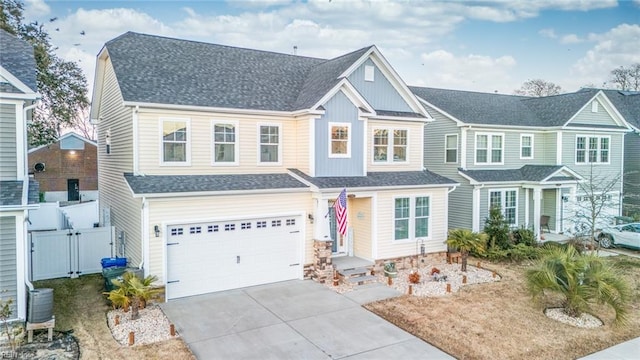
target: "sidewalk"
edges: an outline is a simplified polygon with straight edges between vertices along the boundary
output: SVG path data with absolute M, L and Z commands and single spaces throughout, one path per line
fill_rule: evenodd
M 640 354 L 640 337 L 639 337 L 603 350 L 592 354 L 587 356 L 579 359 L 588 360 L 634 360 L 639 358 Z

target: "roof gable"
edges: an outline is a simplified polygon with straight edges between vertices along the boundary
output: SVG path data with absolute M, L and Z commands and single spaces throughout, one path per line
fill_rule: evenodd
M 70 144 L 76 144 L 80 142 L 89 144 L 93 146 L 97 146 L 96 142 L 88 139 L 74 132 L 69 132 L 60 137 L 55 143 L 60 143 L 63 149 L 62 143 L 68 140 Z M 45 144 L 28 150 L 29 155 L 30 154 L 45 148 L 47 148 L 52 144 Z
M 633 91 L 607 90 L 602 90 L 602 91 L 615 107 L 627 123 L 638 131 L 640 131 L 640 91 L 631 92 Z
M 33 47 L 27 42 L 18 38 L 4 30 L 0 29 L 0 60 L 0 76 L 6 80 L 10 86 L 4 83 L 0 89 L 0 91 L 7 92 L 34 93 L 37 91 L 36 72 L 36 66 Z

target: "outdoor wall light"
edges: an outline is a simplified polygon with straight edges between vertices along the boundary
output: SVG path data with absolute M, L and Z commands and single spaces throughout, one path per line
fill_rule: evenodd
M 155 225 L 154 227 L 155 237 L 159 237 L 160 235 L 160 229 L 159 225 Z
M 309 213 L 308 216 L 309 221 L 312 223 L 314 222 L 314 218 L 313 214 Z

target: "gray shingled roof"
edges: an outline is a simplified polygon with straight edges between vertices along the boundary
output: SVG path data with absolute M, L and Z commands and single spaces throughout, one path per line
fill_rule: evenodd
M 444 186 L 457 184 L 457 182 L 429 171 L 412 171 L 390 172 L 368 172 L 367 176 L 347 177 L 312 177 L 297 169 L 289 169 L 290 171 L 316 186 L 320 188 L 358 188 L 381 187 L 442 185 Z
M 639 129 L 640 129 L 640 91 L 633 92 L 629 91 L 609 90 L 603 90 L 604 92 L 627 122 Z
M 262 51 L 127 32 L 105 44 L 113 65 L 124 101 L 183 105 L 262 110 L 291 111 L 310 108 L 340 81 L 339 76 L 371 47 L 364 48 L 331 60 L 314 58 Z
M 549 165 L 526 165 L 518 169 L 490 170 L 467 170 L 459 169 L 460 172 L 481 183 L 486 182 L 519 182 L 524 181 L 535 182 L 539 182 L 545 179 L 557 171 L 563 168 L 563 166 Z M 572 177 L 562 177 L 562 180 L 578 180 Z M 555 180 L 561 180 L 557 176 Z
M 0 64 L 13 75 L 21 81 L 34 92 L 37 92 L 36 73 L 36 66 L 33 47 L 27 42 L 18 38 L 4 30 L 0 29 Z M 5 87 L 3 90 L 18 90 Z
M 415 118 L 425 118 L 425 116 L 421 114 L 413 112 L 392 111 L 386 110 L 380 110 L 376 109 L 376 114 L 382 116 L 404 117 Z
M 149 194 L 226 191 L 249 190 L 282 189 L 306 188 L 307 186 L 288 174 L 269 174 L 225 175 L 158 175 L 136 176 L 130 173 L 125 173 L 124 176 L 134 194 Z
M 23 181 L 17 180 L 11 180 L 9 181 L 0 181 L 0 206 L 14 206 L 27 205 L 22 203 Z M 35 204 L 39 202 L 39 183 L 31 178 L 28 184 L 29 187 L 28 192 L 28 204 Z
M 417 87 L 409 87 L 414 94 L 465 123 L 476 124 L 547 127 L 554 126 L 562 126 L 568 121 L 592 98 L 598 93 L 599 89 L 584 89 L 578 92 L 544 97 L 533 97 L 464 91 Z M 605 128 L 612 128 L 610 125 Z

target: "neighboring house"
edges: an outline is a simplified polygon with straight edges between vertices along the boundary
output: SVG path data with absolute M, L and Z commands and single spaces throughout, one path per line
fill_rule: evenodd
M 511 227 L 522 226 L 533 228 L 538 234 L 543 216 L 551 232 L 558 233 L 574 232 L 576 223 L 572 215 L 577 206 L 586 207 L 584 195 L 577 183 L 594 179 L 618 179 L 615 190 L 606 195 L 612 197 L 612 204 L 618 204 L 622 186 L 623 138 L 629 130 L 625 121 L 606 94 L 598 90 L 585 90 L 561 95 L 537 98 L 439 89 L 412 87 L 412 91 L 423 101 L 434 121 L 425 132 L 425 166 L 436 173 L 457 180 L 462 185 L 449 195 L 449 226 L 482 230 L 491 206 L 499 206 Z M 605 210 L 609 215 L 620 215 L 619 205 Z
M 99 190 L 102 222 L 115 225 L 120 247 L 133 265 L 141 265 L 147 274 L 157 275 L 166 286 L 167 299 L 288 279 L 309 277 L 327 265 L 327 254 L 355 256 L 372 261 L 446 251 L 447 213 L 447 194 L 457 183 L 423 169 L 423 127 L 432 119 L 374 45 L 333 59 L 319 59 L 138 34 L 129 32 L 106 43 L 98 57 L 91 117 L 98 125 Z M 338 234 L 332 204 L 342 189 L 347 188 L 348 230 L 345 237 Z M 325 248 L 332 238 L 333 249 Z
M 28 155 L 29 171 L 39 183 L 41 193 L 44 193 L 44 201 L 49 202 L 71 202 L 97 200 L 98 192 L 97 167 L 97 143 L 72 132 L 62 136 L 54 143 L 37 147 L 29 150 Z
M 9 298 L 14 300 L 11 319 L 26 319 L 26 288 L 24 284 L 28 281 L 26 259 L 27 245 L 27 228 L 25 224 L 28 219 L 28 210 L 37 208 L 38 196 L 37 182 L 29 179 L 27 168 L 27 121 L 31 116 L 37 99 L 36 70 L 33 47 L 26 42 L 0 29 L 0 238 L 0 298 L 5 301 Z
M 629 216 L 640 216 L 640 92 L 636 92 L 613 90 L 603 90 L 625 119 L 633 131 L 625 134 L 624 163 L 624 192 L 623 207 L 624 215 Z

